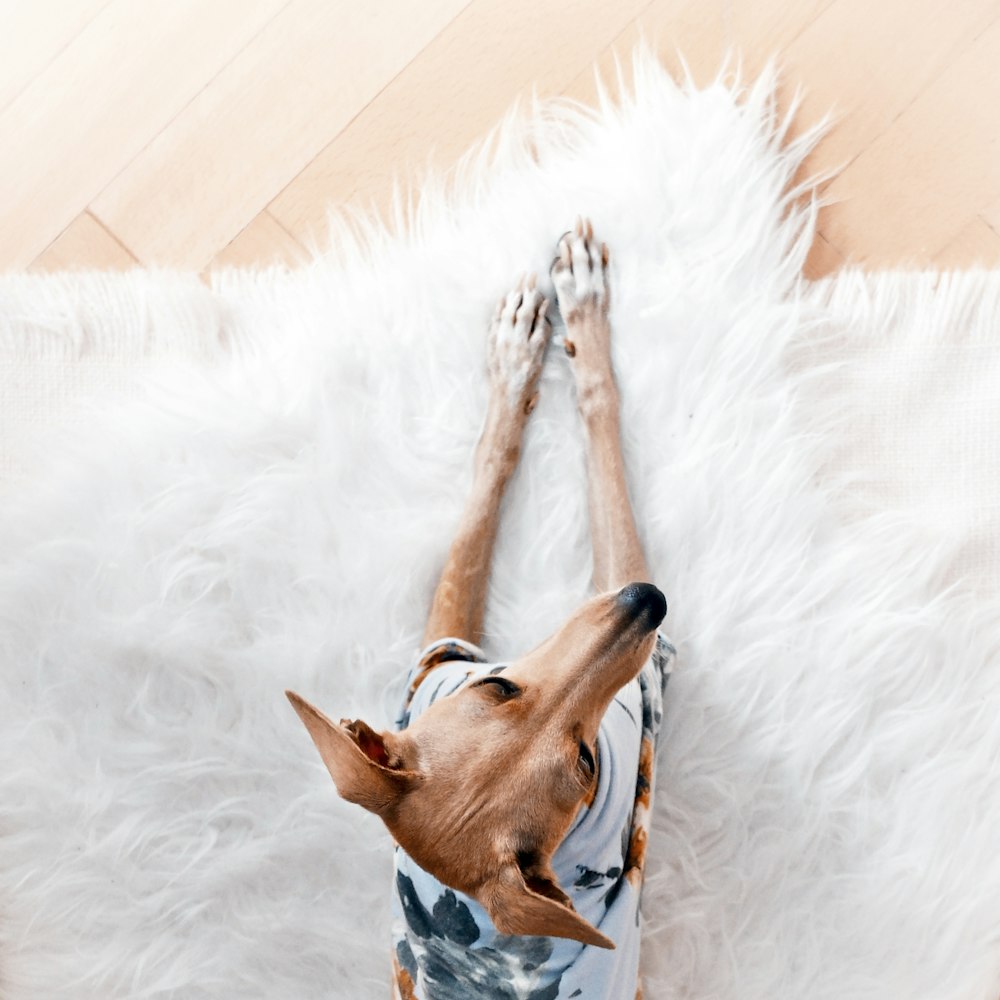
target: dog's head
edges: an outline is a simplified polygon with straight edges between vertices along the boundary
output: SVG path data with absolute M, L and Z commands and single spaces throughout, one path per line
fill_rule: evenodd
M 502 670 L 472 680 L 450 695 L 436 701 L 402 732 L 376 732 L 360 720 L 335 723 L 293 692 L 287 694 L 317 746 L 341 796 L 379 815 L 397 841 L 419 866 L 446 885 L 479 900 L 501 933 L 558 936 L 613 949 L 614 944 L 578 915 L 554 875 L 550 862 L 584 800 L 594 791 L 597 728 L 615 693 L 638 673 L 653 650 L 656 629 L 667 611 L 663 595 L 651 584 L 631 584 L 620 591 L 592 598 L 542 645 Z

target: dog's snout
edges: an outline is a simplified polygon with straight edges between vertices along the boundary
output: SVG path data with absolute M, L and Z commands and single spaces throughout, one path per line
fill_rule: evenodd
M 635 621 L 641 617 L 650 629 L 656 628 L 663 620 L 667 611 L 667 602 L 661 591 L 653 585 L 648 583 L 635 582 L 627 585 L 620 590 L 616 596 L 616 603 L 623 607 Z

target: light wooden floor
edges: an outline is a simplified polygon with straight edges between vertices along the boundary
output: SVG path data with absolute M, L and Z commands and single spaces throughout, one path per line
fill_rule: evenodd
M 700 82 L 711 78 L 727 46 L 739 47 L 750 70 L 779 53 L 789 92 L 799 83 L 808 90 L 802 120 L 811 122 L 832 106 L 842 113 L 841 123 L 812 158 L 811 167 L 844 166 L 826 193 L 838 203 L 824 211 L 809 270 L 820 275 L 851 259 L 871 266 L 1000 264 L 1000 0 L 443 0 L 15 0 L 0 0 L 0 268 L 116 268 L 157 263 L 192 268 L 299 260 L 312 238 L 321 236 L 326 203 L 354 199 L 384 205 L 395 173 L 428 162 L 447 164 L 494 123 L 517 94 L 593 96 L 592 65 L 607 68 L 644 33 L 673 68 L 680 49 Z

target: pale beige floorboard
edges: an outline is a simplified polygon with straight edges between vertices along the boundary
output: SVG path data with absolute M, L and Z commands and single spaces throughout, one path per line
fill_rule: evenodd
M 616 34 L 648 0 L 557 2 L 553 0 L 474 0 L 407 68 L 270 203 L 270 210 L 280 222 L 303 242 L 322 241 L 327 204 L 352 200 L 384 210 L 389 203 L 394 176 L 417 177 L 430 161 L 446 167 L 497 122 L 515 98 L 536 89 L 542 97 L 557 93 L 600 53 L 609 34 Z
M 588 67 L 566 88 L 565 95 L 589 102 L 595 99 L 594 69 L 613 91 L 619 63 L 627 73 L 632 52 L 637 44 L 645 41 L 679 80 L 688 74 L 698 86 L 708 85 L 728 65 L 730 80 L 739 69 L 744 79 L 754 78 L 771 58 L 780 59 L 781 53 L 833 0 L 800 0 L 791 4 L 774 0 L 652 0 L 634 20 L 605 47 L 594 67 Z
M 82 212 L 31 265 L 31 270 L 48 271 L 88 269 L 105 270 L 120 270 L 138 266 L 138 262 L 119 241 L 88 212 Z
M 19 92 L 29 83 L 78 35 L 83 28 L 111 0 L 0 0 L 0 110 L 4 109 Z
M 799 177 L 839 174 L 865 152 L 925 90 L 934 86 L 941 74 L 966 57 L 971 45 L 997 15 L 997 0 L 968 0 L 952 5 L 936 0 L 882 0 L 876 5 L 863 0 L 834 0 L 780 53 L 786 101 L 792 85 L 800 89 L 802 100 L 794 134 L 829 113 L 829 131 L 804 165 Z M 853 210 L 850 196 L 839 186 L 824 187 L 824 196 L 832 202 L 821 214 L 817 234 L 848 263 L 867 261 L 872 267 L 902 264 L 898 255 L 878 256 L 878 228 L 889 223 L 875 210 L 880 201 L 894 199 L 901 178 L 910 168 L 906 161 L 886 165 L 887 174 L 870 194 L 869 225 L 847 244 L 843 241 L 840 216 Z M 953 231 L 957 231 L 969 216 L 962 210 L 952 218 Z M 912 264 L 929 264 L 929 251 L 914 252 Z M 935 132 L 932 128 L 923 138 L 930 150 L 935 145 Z M 830 259 L 822 251 L 818 259 Z
M 838 0 L 793 0 L 789 3 L 782 0 L 733 0 L 730 43 L 744 53 L 743 63 L 748 73 L 753 74 L 759 72 L 767 61 L 773 58 L 781 59 L 785 51 L 806 31 L 835 4 Z M 793 90 L 800 81 L 790 80 Z
M 844 256 L 824 238 L 821 233 L 817 232 L 814 239 L 803 268 L 803 273 L 806 278 L 813 280 L 826 277 L 844 265 Z
M 292 266 L 308 262 L 309 256 L 304 247 L 265 209 L 257 215 L 242 232 L 237 235 L 210 263 L 209 268 L 283 265 Z
M 627 67 L 633 48 L 640 42 L 648 43 L 679 80 L 688 74 L 697 86 L 705 86 L 717 77 L 724 66 L 729 66 L 729 79 L 739 70 L 743 79 L 754 78 L 771 59 L 778 59 L 787 46 L 836 0 L 797 0 L 793 3 L 773 0 L 652 0 L 630 24 L 605 47 L 596 66 L 605 82 L 614 80 L 617 62 Z M 566 94 L 590 102 L 596 94 L 592 71 L 589 67 L 570 84 Z
M 934 266 L 957 269 L 979 266 L 993 268 L 1000 267 L 1000 235 L 979 216 L 974 216 L 932 259 Z
M 951 4 L 933 0 L 836 0 L 781 52 L 785 77 L 803 83 L 802 121 L 808 123 L 833 110 L 838 117 L 813 159 L 814 170 L 846 166 L 875 140 L 948 67 L 955 63 L 998 14 L 997 0 L 965 0 Z M 928 146 L 935 142 L 933 134 L 926 136 Z
M 992 197 L 989 204 L 984 207 L 980 214 L 984 221 L 995 231 L 1000 232 L 1000 199 L 994 200 Z M 1000 125 L 997 126 L 992 137 L 995 144 L 997 141 L 996 132 L 1000 132 Z M 989 140 L 990 136 L 988 132 L 983 138 Z M 998 53 L 998 62 L 1000 62 L 1000 53 Z
M 408 0 L 388 0 L 362 5 L 353 0 L 296 0 L 218 76 L 92 204 L 91 209 L 143 262 L 201 267 L 233 239 L 282 187 L 292 180 L 343 127 L 464 7 L 468 0 L 426 0 L 417 8 Z
M 837 249 L 853 248 L 852 255 L 871 266 L 906 264 L 928 259 L 952 239 L 971 216 L 993 201 L 1000 188 L 1000 141 L 997 120 L 1000 103 L 1000 75 L 997 71 L 997 55 L 1000 50 L 1000 19 L 974 41 L 966 52 L 945 70 L 903 113 L 830 184 L 829 195 L 841 200 L 824 225 L 823 233 Z
M 115 0 L 95 17 L 66 49 L 0 114 L 0 146 L 7 154 L 0 161 L 0 267 L 26 266 L 85 208 L 93 197 L 150 141 L 257 32 L 288 0 L 135 0 Z
M 718 74 L 725 59 L 731 38 L 732 0 L 653 0 L 617 35 L 606 44 L 593 66 L 586 67 L 570 81 L 564 91 L 565 96 L 591 103 L 596 98 L 595 69 L 606 83 L 614 84 L 619 63 L 625 72 L 626 83 L 629 78 L 629 65 L 634 47 L 643 41 L 656 51 L 659 57 L 677 79 L 688 73 L 697 85 L 706 85 Z M 612 84 L 611 93 L 617 92 Z

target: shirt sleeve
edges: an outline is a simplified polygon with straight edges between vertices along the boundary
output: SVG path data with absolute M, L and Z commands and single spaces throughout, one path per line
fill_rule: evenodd
M 407 674 L 405 691 L 397 723 L 397 729 L 405 729 L 409 722 L 410 708 L 414 695 L 419 687 L 435 669 L 445 663 L 459 661 L 481 663 L 488 662 L 484 653 L 478 646 L 466 640 L 454 637 L 445 637 L 428 644 L 419 653 Z
M 656 642 L 652 656 L 652 662 L 660 684 L 661 692 L 665 689 L 673 668 L 677 654 L 676 648 L 664 634 L 658 630 L 656 636 Z

